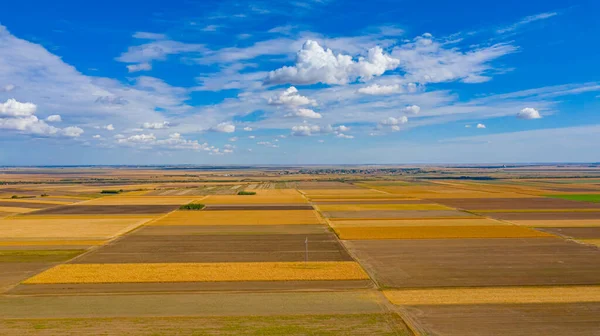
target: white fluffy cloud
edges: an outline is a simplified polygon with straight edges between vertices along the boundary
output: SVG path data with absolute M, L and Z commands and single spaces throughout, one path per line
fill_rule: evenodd
M 381 125 L 391 126 L 405 124 L 408 122 L 408 118 L 406 116 L 402 116 L 398 118 L 393 117 L 389 117 L 385 119 L 380 122 Z
M 531 119 L 538 119 L 542 118 L 542 117 L 537 109 L 528 107 L 523 109 L 517 114 L 517 118 L 530 120 Z
M 415 105 L 411 105 L 406 107 L 402 110 L 404 113 L 411 114 L 415 115 L 419 113 L 421 109 L 419 106 Z
M 355 137 L 351 135 L 347 135 L 342 133 L 337 133 L 336 136 L 337 137 L 339 138 L 352 139 Z
M 38 107 L 35 104 L 27 102 L 25 103 L 21 103 L 14 99 L 9 99 L 4 103 L 0 103 L 0 116 L 5 117 L 26 117 L 34 115 Z
M 48 122 L 62 122 L 62 119 L 60 115 L 51 115 L 46 118 L 47 123 Z
M 166 121 L 162 121 L 164 122 L 155 122 L 153 123 L 147 122 L 142 125 L 143 130 L 144 129 L 165 129 L 170 127 L 170 123 Z
M 245 127 L 244 126 L 243 130 L 249 132 L 253 130 L 253 128 L 251 127 L 247 127 L 249 126 Z
M 49 125 L 43 120 L 38 119 L 35 115 L 37 108 L 35 104 L 29 102 L 25 103 L 20 102 L 14 99 L 9 99 L 4 103 L 0 103 L 0 129 L 17 131 L 22 133 L 45 136 L 55 136 L 78 137 L 84 132 L 81 128 L 72 126 L 62 129 Z
M 487 127 L 483 124 L 479 123 L 476 125 L 476 128 L 480 129 L 484 129 Z
M 292 116 L 306 118 L 313 119 L 317 119 L 322 118 L 322 115 L 310 109 L 300 108 L 286 115 L 292 117 Z
M 319 83 L 343 85 L 358 80 L 367 81 L 388 71 L 397 68 L 400 63 L 400 61 L 384 53 L 382 48 L 376 47 L 369 49 L 366 57 L 360 57 L 355 61 L 350 55 L 336 54 L 330 49 L 323 48 L 318 42 L 311 40 L 307 40 L 297 54 L 295 66 L 286 66 L 269 73 L 266 82 L 272 84 L 282 84 L 286 83 L 297 84 L 312 84 Z
M 235 127 L 232 123 L 226 122 L 222 122 L 224 123 L 219 123 L 219 124 L 211 128 L 212 131 L 224 133 L 231 133 L 235 132 Z
M 317 102 L 304 96 L 300 95 L 297 89 L 293 86 L 291 86 L 279 95 L 268 99 L 268 104 L 273 105 L 299 106 L 308 105 L 316 106 Z
M 112 124 L 108 124 L 108 125 L 102 127 L 105 129 L 109 131 L 114 131 L 115 129 L 113 125 Z
M 293 136 L 310 136 L 314 134 L 319 133 L 322 131 L 320 126 L 316 125 L 296 125 L 298 126 L 293 126 L 291 130 Z
M 130 73 L 142 71 L 148 71 L 152 69 L 152 65 L 149 63 L 145 62 L 143 63 L 127 65 L 126 67 Z

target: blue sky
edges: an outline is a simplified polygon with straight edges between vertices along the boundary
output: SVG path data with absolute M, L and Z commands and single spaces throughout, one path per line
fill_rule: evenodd
M 273 1 L 108 1 L 98 5 L 71 1 L 15 1 L 4 4 L 0 13 L 0 165 L 123 164 L 264 164 L 578 162 L 599 161 L 600 155 L 600 51 L 597 1 L 357 1 L 323 0 Z

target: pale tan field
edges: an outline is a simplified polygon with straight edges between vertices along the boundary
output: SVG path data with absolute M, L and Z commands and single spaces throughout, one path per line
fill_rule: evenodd
M 365 280 L 369 278 L 357 262 L 262 262 L 260 263 L 199 263 L 105 264 L 65 264 L 56 266 L 22 282 L 26 284 L 71 283 L 134 283 L 157 282 L 204 282 L 227 281 L 299 281 L 322 280 Z
M 510 222 L 514 224 L 522 226 L 535 227 L 600 227 L 600 220 L 596 220 L 592 219 L 593 220 L 511 220 Z
M 577 239 L 577 241 L 585 244 L 594 245 L 600 247 L 600 239 Z
M 0 241 L 0 247 L 8 247 L 31 246 L 87 246 L 102 245 L 107 241 L 99 240 L 39 240 L 35 241 L 31 240 L 7 240 L 5 241 Z
M 14 203 L 17 208 L 20 202 L 21 203 L 32 203 L 49 204 L 64 205 L 71 204 L 75 202 L 78 202 L 80 200 L 73 200 L 73 202 L 49 200 L 45 198 L 27 198 L 25 199 L 2 199 L 3 204 L 4 203 L 9 202 Z
M 30 208 L 26 208 L 16 207 L 18 206 L 12 207 L 0 206 L 0 212 L 13 213 L 25 213 L 37 210 L 37 209 Z
M 484 304 L 549 303 L 590 302 L 600 302 L 600 286 L 549 286 L 545 287 L 483 287 L 461 288 L 441 288 L 406 290 L 390 290 L 384 291 L 384 295 L 394 304 L 399 305 L 459 305 Z
M 474 212 L 481 213 L 503 213 L 507 212 L 512 213 L 524 213 L 547 212 L 555 212 L 560 213 L 569 212 L 567 213 L 574 212 L 600 212 L 600 209 L 517 209 L 513 210 L 509 209 L 496 209 L 494 210 L 474 210 Z
M 386 195 L 387 197 L 391 197 L 390 195 L 378 190 L 372 189 L 360 188 L 355 189 L 311 189 L 299 190 L 303 193 L 310 198 L 324 196 L 338 196 L 342 198 L 346 196 L 364 196 L 367 198 L 371 195 Z
M 339 237 L 344 240 L 364 240 L 387 239 L 439 239 L 462 238 L 523 238 L 556 237 L 550 234 L 523 227 L 508 225 L 501 225 L 497 226 L 436 226 L 388 227 L 336 227 L 335 230 Z
M 324 211 L 357 211 L 378 210 L 382 211 L 389 210 L 453 210 L 453 208 L 441 205 L 435 204 L 347 204 L 325 205 L 322 204 L 318 206 L 319 210 Z
M 468 189 L 463 185 L 452 186 L 442 185 L 414 186 L 381 186 L 373 185 L 372 188 L 392 194 L 400 195 L 408 197 L 414 197 L 423 199 L 448 198 L 521 198 L 536 197 L 532 195 L 521 193 L 500 191 L 500 192 L 477 190 L 476 188 Z
M 178 197 L 174 196 L 170 197 L 157 197 L 149 196 L 145 197 L 135 196 L 130 197 L 126 196 L 108 196 L 99 198 L 88 201 L 82 204 L 89 205 L 181 205 L 196 201 L 202 202 L 203 196 L 193 197 Z
M 89 218 L 81 219 L 36 219 L 29 217 L 13 218 L 0 220 L 0 239 L 41 240 L 60 240 L 76 238 L 80 240 L 88 239 L 93 240 L 108 239 L 129 231 L 147 222 L 153 218 L 145 217 L 114 219 Z
M 472 217 L 474 218 L 456 219 L 408 219 L 404 220 L 400 219 L 394 220 L 338 220 L 328 221 L 331 227 L 413 227 L 420 227 L 427 226 L 431 227 L 448 226 L 487 226 L 510 225 L 507 223 L 486 218 L 482 218 Z
M 262 211 L 258 210 L 254 211 L 239 210 L 241 211 L 176 211 L 150 224 L 151 225 L 267 225 L 290 224 L 319 224 L 323 222 L 314 210 L 278 210 Z

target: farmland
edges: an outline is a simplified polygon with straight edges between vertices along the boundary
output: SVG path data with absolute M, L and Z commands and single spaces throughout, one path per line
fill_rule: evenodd
M 600 207 L 595 200 L 600 194 L 600 170 L 597 178 L 537 174 L 495 170 L 494 180 L 458 180 L 451 177 L 485 173 L 485 168 L 425 168 L 412 176 L 309 175 L 291 170 L 207 170 L 163 171 L 156 169 L 71 168 L 62 170 L 28 168 L 0 176 L 7 184 L 0 188 L 0 333 L 8 335 L 96 334 L 307 335 L 510 335 L 557 334 L 596 335 L 600 325 Z M 189 210 L 180 208 L 188 204 L 199 204 Z

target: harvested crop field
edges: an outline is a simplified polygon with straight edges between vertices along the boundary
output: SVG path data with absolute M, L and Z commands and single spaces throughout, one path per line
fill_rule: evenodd
M 560 211 L 556 212 L 487 212 L 485 215 L 492 218 L 511 221 L 516 220 L 565 220 L 600 220 L 600 211 L 569 212 Z
M 9 263 L 4 263 L 0 264 L 0 294 L 8 290 L 12 287 L 17 284 L 21 281 L 31 277 L 32 276 L 53 265 L 52 263 L 34 262 L 28 262 L 20 263 L 13 262 Z M 1 317 L 5 315 L 0 314 Z
M 84 252 L 86 250 L 0 250 L 0 263 L 28 263 L 32 262 L 39 263 L 44 263 L 63 262 L 73 258 L 78 255 Z
M 306 204 L 308 201 L 299 194 L 263 195 L 230 195 L 226 196 L 214 195 L 208 196 L 200 202 L 208 205 L 213 204 L 243 204 L 241 205 L 248 204 Z
M 198 197 L 194 198 L 190 197 L 159 197 L 161 196 L 154 197 L 150 196 L 146 197 L 140 197 L 114 196 L 108 196 L 99 198 L 85 202 L 85 205 L 101 205 L 105 206 L 110 205 L 117 205 L 115 206 L 126 205 L 130 206 L 133 205 L 139 205 L 143 206 L 152 205 L 181 205 L 189 203 L 193 201 L 203 199 L 203 197 Z
M 333 228 L 342 227 L 411 227 L 430 227 L 453 226 L 487 226 L 510 225 L 508 223 L 485 218 L 473 217 L 467 217 L 469 218 L 449 219 L 401 219 L 379 220 L 331 220 L 329 223 Z
M 150 224 L 153 225 L 270 225 L 293 224 L 321 224 L 322 221 L 314 210 L 304 210 L 282 211 L 274 210 L 266 212 L 241 210 L 239 211 L 176 211 L 161 219 Z
M 337 227 L 335 230 L 339 237 L 344 240 L 394 239 L 413 239 L 466 238 L 525 238 L 548 237 L 554 237 L 553 235 L 530 229 L 523 227 L 508 225 L 499 225 L 497 226 L 431 226 L 385 227 Z
M 76 260 L 75 263 L 159 263 L 182 262 L 210 263 L 231 262 L 260 262 L 303 261 L 305 257 L 305 240 L 308 239 L 309 251 L 308 255 L 309 261 L 351 261 L 352 259 L 338 242 L 332 233 L 322 234 L 230 235 L 177 235 L 172 233 L 166 236 L 154 235 L 138 235 L 134 233 L 124 237 L 116 242 L 102 247 Z M 176 232 L 178 227 L 174 227 Z
M 128 264 L 65 264 L 56 266 L 24 281 L 23 284 L 65 283 L 134 283 L 157 282 L 194 282 L 243 281 L 283 281 L 294 280 L 298 281 L 325 280 L 365 280 L 370 279 L 357 262 L 262 262 L 260 263 L 154 263 L 146 264 L 142 263 Z
M 27 215 L 83 215 L 81 214 L 90 215 L 102 215 L 106 214 L 111 215 L 123 214 L 128 215 L 153 214 L 158 214 L 167 213 L 175 210 L 179 207 L 175 205 L 88 205 L 87 203 L 84 205 L 74 205 L 62 206 L 39 210 Z
M 420 210 L 424 211 L 443 210 L 453 210 L 453 209 L 442 205 L 434 204 L 338 204 L 334 205 L 324 204 L 318 204 L 319 210 L 327 212 L 359 211 L 401 211 Z
M 597 336 L 600 329 L 600 302 L 592 303 L 560 303 L 526 304 L 493 304 L 471 305 L 439 305 L 406 307 L 403 311 L 404 316 L 414 322 L 423 335 L 467 336 L 496 335 L 526 336 L 537 335 L 563 335 L 586 336 Z
M 382 286 L 400 288 L 486 286 L 588 285 L 600 284 L 600 250 L 592 246 L 583 245 L 557 238 L 508 238 L 506 239 L 430 239 L 393 241 L 395 240 L 348 240 L 343 243 Z
M 521 199 L 509 198 L 461 199 L 460 198 L 430 199 L 431 201 L 457 208 L 472 210 L 497 210 L 508 209 L 513 210 L 528 209 L 537 209 L 541 210 L 548 209 L 600 209 L 600 203 L 582 202 L 572 200 L 553 198 L 534 197 L 530 198 L 525 198 Z
M 518 225 L 532 227 L 595 227 L 600 227 L 600 219 L 592 220 L 572 220 L 565 219 L 561 220 L 510 220 L 511 223 Z
M 355 219 L 396 219 L 443 218 L 477 217 L 475 215 L 465 212 L 450 210 L 407 210 L 405 211 L 393 210 L 387 211 L 333 211 L 323 212 L 324 216 L 328 218 Z
M 32 217 L 14 217 L 9 219 L 0 220 L 0 239 L 41 240 L 66 240 L 70 239 L 81 240 L 85 240 L 108 239 L 131 230 L 147 222 L 150 218 L 100 219 L 102 218 L 72 219 L 39 219 Z
M 204 209 L 204 211 L 229 211 L 250 210 L 259 211 L 282 210 L 313 210 L 313 207 L 311 205 L 301 204 L 283 204 L 279 205 L 257 204 L 252 205 L 207 205 Z
M 358 200 L 354 199 L 350 200 L 328 199 L 319 199 L 314 202 L 318 202 L 318 205 L 328 205 L 343 204 L 341 205 L 354 204 L 366 205 L 375 204 L 431 204 L 431 202 L 426 200 L 410 199 L 360 199 Z
M 562 236 L 570 238 L 581 239 L 600 239 L 600 227 L 557 227 L 553 228 L 542 228 L 543 231 Z
M 11 206 L 0 206 L 0 212 L 7 213 L 25 213 L 33 211 L 37 210 L 36 209 L 23 207 Z
M 385 298 L 379 293 L 375 291 L 361 290 L 357 291 L 319 292 L 253 293 L 192 293 L 174 294 L 100 295 L 32 296 L 0 296 L 0 315 L 5 319 L 32 318 L 62 318 L 129 317 L 190 316 L 233 316 L 312 315 L 380 313 L 385 312 L 383 305 Z
M 399 305 L 413 306 L 428 305 L 461 305 L 484 304 L 508 304 L 531 303 L 564 303 L 587 302 L 600 302 L 600 286 L 556 286 L 522 287 L 515 286 L 513 287 L 483 287 L 461 288 L 441 288 L 396 290 L 384 291 L 385 296 L 394 304 Z
M 335 189 L 333 190 L 342 189 L 364 189 L 360 187 L 349 183 L 329 181 L 321 181 L 317 182 L 297 182 L 297 188 L 301 190 L 306 190 L 325 189 L 330 190 Z
M 0 207 L 14 207 L 25 208 L 36 209 L 40 209 L 57 206 L 57 204 L 47 203 L 24 202 L 6 201 L 4 201 L 0 200 Z
M 144 226 L 134 232 L 134 236 L 143 236 L 147 235 L 152 236 L 183 235 L 195 236 L 196 235 L 266 235 L 297 234 L 301 235 L 314 234 L 330 234 L 328 227 L 322 224 L 315 224 L 311 225 L 200 225 L 174 226 L 152 225 Z
M 97 245 L 101 245 L 105 243 L 105 241 L 99 240 L 41 240 L 34 241 L 30 240 L 6 240 L 4 241 L 0 241 L 0 248 L 5 249 L 21 247 L 26 247 L 32 249 L 35 247 L 45 248 L 43 247 L 50 247 L 53 249 L 72 249 L 76 246 L 86 247 Z
M 342 335 L 407 336 L 411 334 L 397 315 L 387 314 L 349 314 L 347 315 L 311 315 L 289 316 L 247 316 L 225 317 L 210 316 L 200 317 L 107 318 L 81 319 L 15 319 L 0 321 L 0 334 L 9 335 L 38 335 L 43 334 L 96 335 L 100 335 L 109 330 L 115 334 L 134 336 L 163 335 L 212 335 L 235 336 L 243 334 L 248 335 L 262 335 L 297 336 L 321 334 Z

